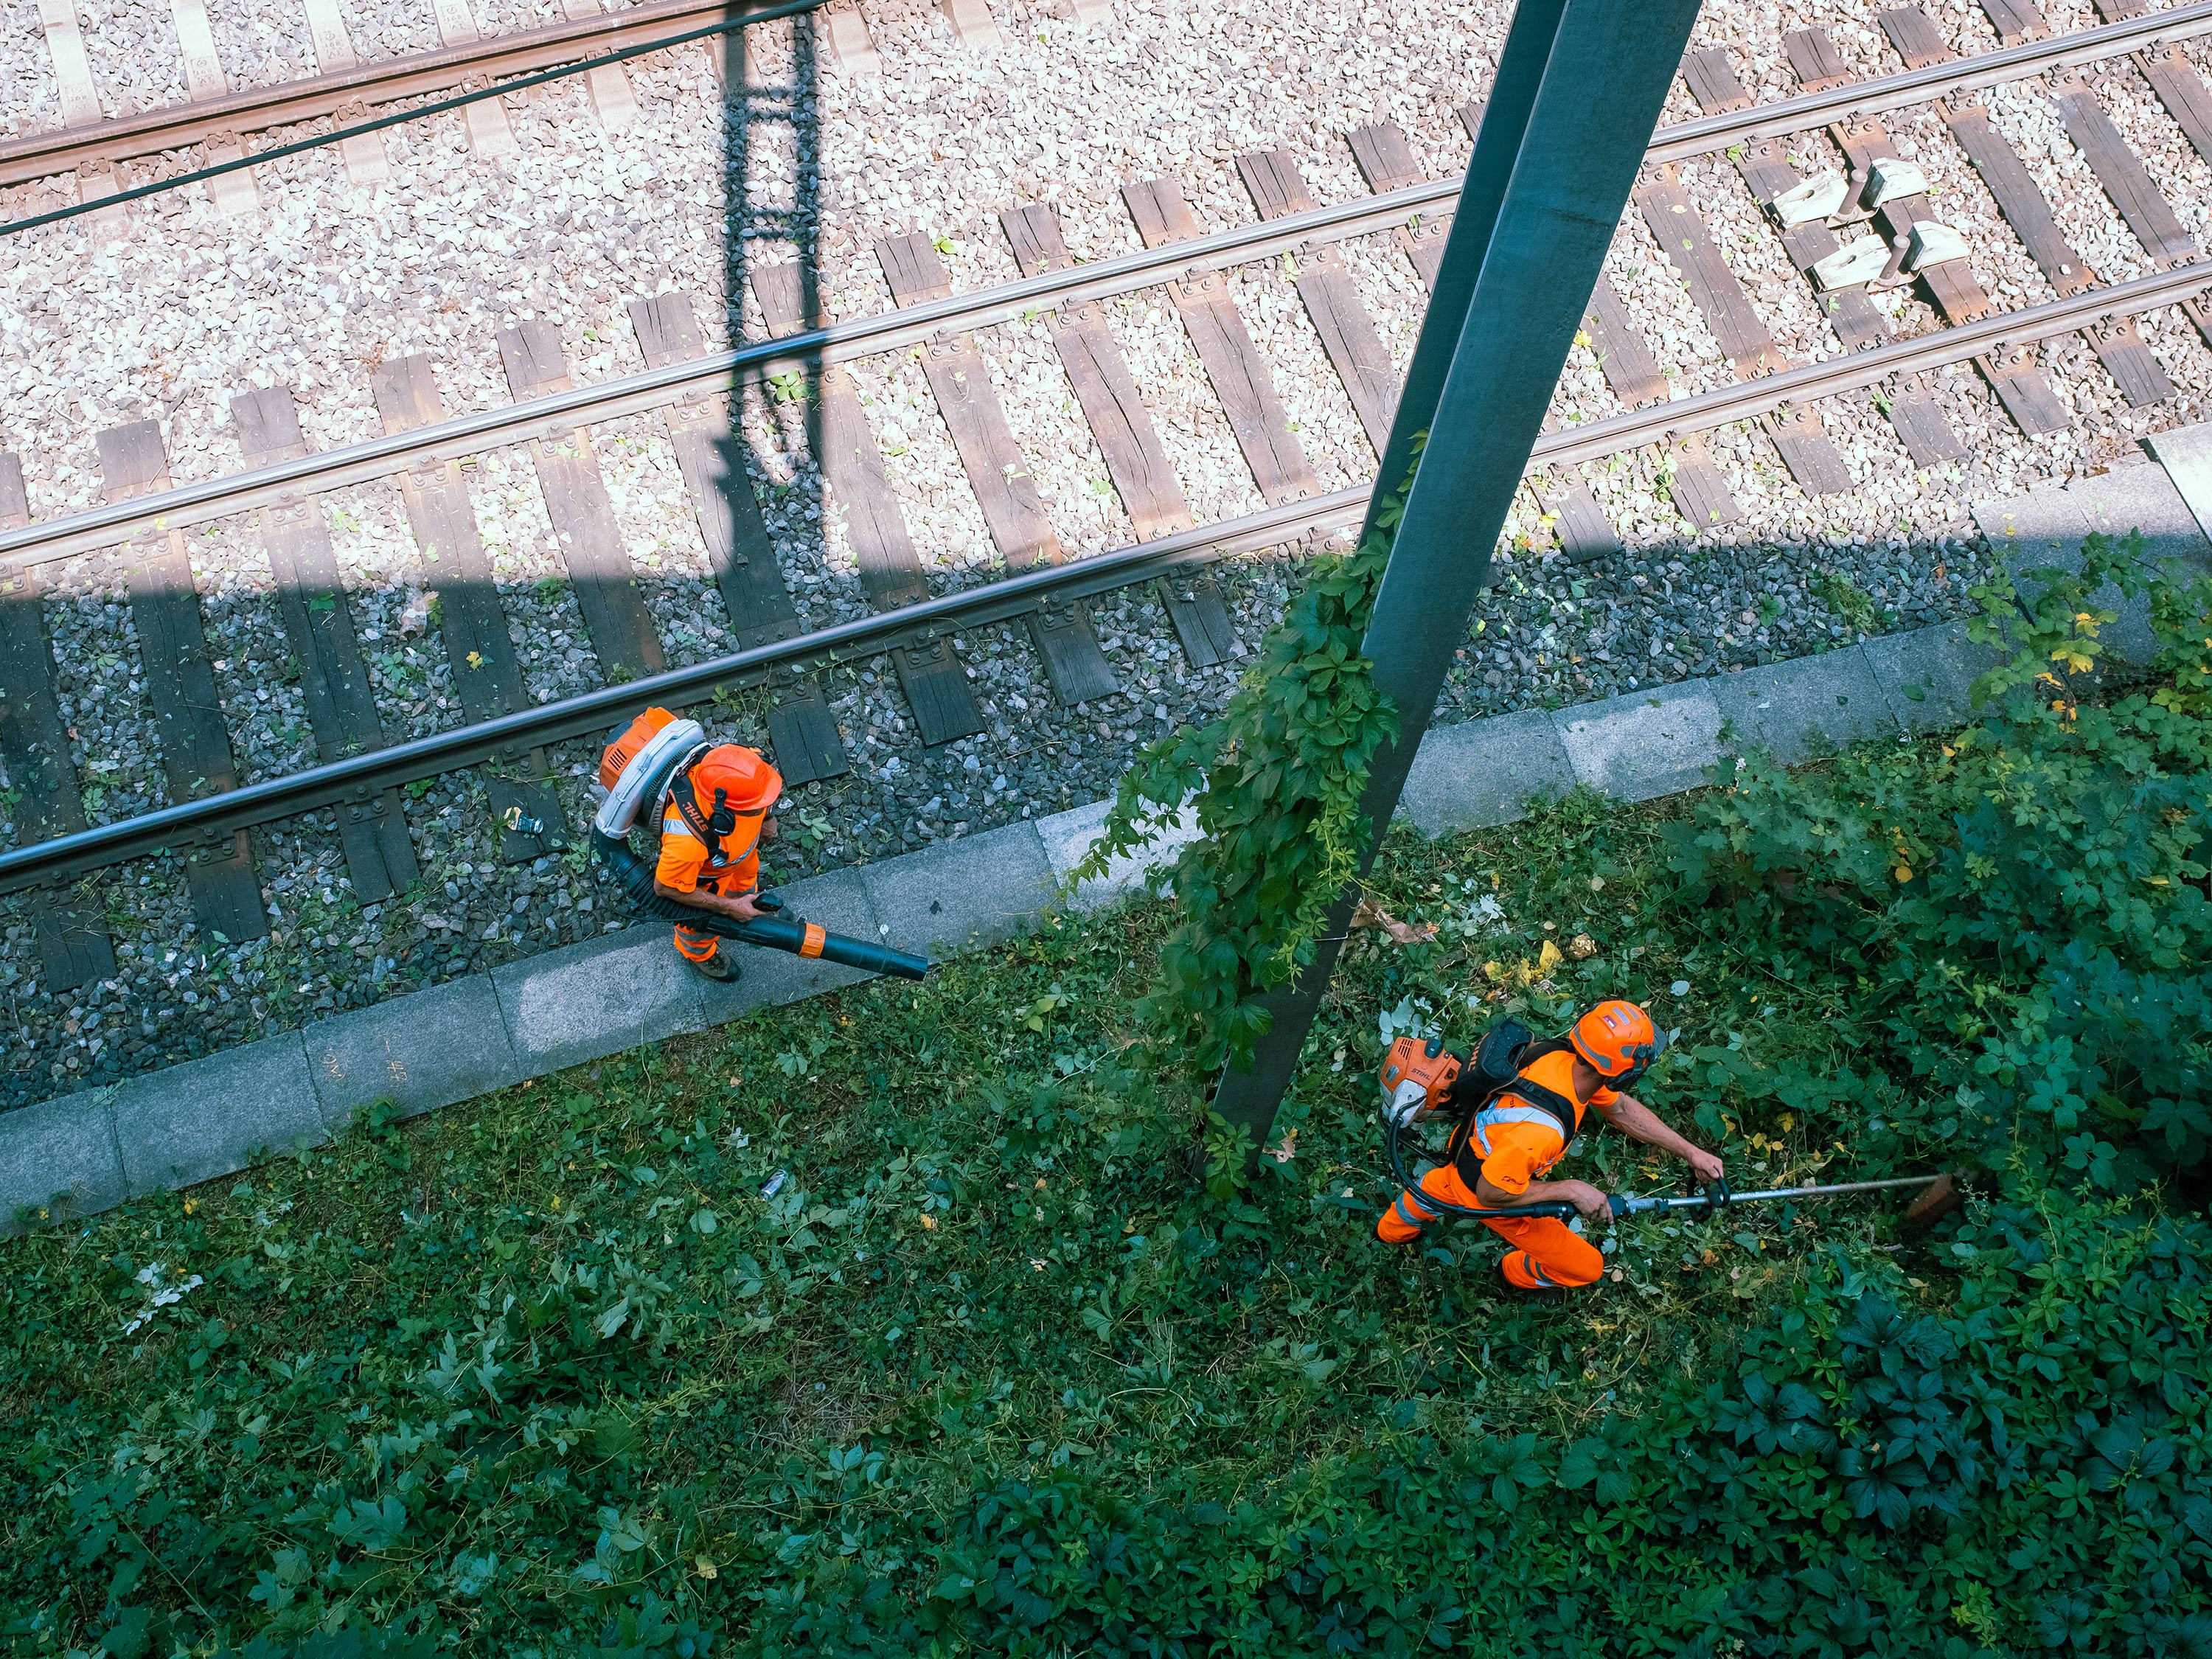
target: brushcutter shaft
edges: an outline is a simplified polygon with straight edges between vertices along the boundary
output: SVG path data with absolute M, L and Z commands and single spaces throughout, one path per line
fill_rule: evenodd
M 1825 1198 L 1850 1194 L 1909 1188 L 1925 1188 L 1942 1177 L 1938 1176 L 1917 1176 L 1867 1182 L 1751 1191 L 1729 1194 L 1724 1201 L 1728 1204 L 1807 1198 Z M 1610 1200 L 1614 1215 L 1644 1213 L 1656 1210 L 1674 1211 L 1714 1206 L 1711 1192 L 1683 1196 L 1640 1198 L 1632 1194 L 1613 1194 Z
M 1736 1202 L 1804 1197 L 1825 1197 L 1853 1193 L 1923 1187 L 1942 1177 L 1938 1176 L 1918 1176 L 1856 1182 L 1735 1193 L 1730 1201 Z M 1705 1202 L 1702 1194 L 1693 1201 Z
M 1731 1194 L 1729 1204 L 1781 1200 L 1833 1197 L 1850 1194 L 1909 1188 L 1925 1188 L 1942 1177 L 1930 1175 L 1826 1186 L 1812 1186 Z M 1547 1218 L 1571 1221 L 1578 1212 L 1569 1203 L 1555 1201 L 1478 1209 L 1447 1205 L 1432 1195 L 1425 1195 L 1422 1201 L 1427 1206 L 1474 1218 Z M 1710 1206 L 1714 1200 L 1707 1194 L 1643 1197 L 1619 1194 L 1608 1195 L 1612 1214 L 1616 1219 L 1623 1216 Z

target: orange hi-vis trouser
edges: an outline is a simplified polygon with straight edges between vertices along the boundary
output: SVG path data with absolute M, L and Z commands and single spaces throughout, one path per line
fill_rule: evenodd
M 1527 1290 L 1567 1289 L 1591 1285 L 1601 1278 L 1603 1267 L 1602 1253 L 1556 1218 L 1540 1217 L 1501 1218 L 1483 1223 L 1512 1246 L 1503 1261 L 1503 1272 L 1510 1283 Z M 1444 1212 L 1422 1203 L 1417 1192 L 1403 1193 L 1379 1218 L 1376 1232 L 1383 1242 L 1395 1245 L 1411 1243 Z M 1456 1205 L 1475 1208 L 1482 1207 L 1477 1196 L 1450 1164 L 1431 1170 L 1421 1180 L 1420 1191 Z
M 697 890 L 732 896 L 749 895 L 757 890 L 759 865 L 756 854 L 720 872 L 702 872 Z M 680 922 L 674 926 L 674 946 L 689 962 L 703 963 L 714 957 L 720 943 L 719 935 Z

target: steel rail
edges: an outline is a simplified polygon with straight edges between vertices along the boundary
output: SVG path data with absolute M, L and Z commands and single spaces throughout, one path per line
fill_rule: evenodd
M 146 526 L 183 527 L 573 428 L 664 407 L 721 389 L 740 374 L 785 366 L 842 362 L 924 343 L 937 333 L 990 326 L 1048 307 L 1111 297 L 1156 285 L 1178 272 L 1218 270 L 1392 228 L 1457 197 L 1456 176 L 925 302 L 489 410 L 270 465 L 180 486 L 0 533 L 0 571 L 94 551 Z M 1662 161 L 1725 148 L 1736 143 L 2013 79 L 2061 64 L 2088 61 L 2212 31 L 2212 0 L 2083 32 L 1662 130 L 1650 154 Z
M 0 534 L 0 570 L 49 561 L 106 546 L 143 526 L 181 527 L 562 431 L 656 409 L 726 389 L 741 376 L 785 366 L 837 363 L 923 343 L 940 331 L 959 331 L 1012 319 L 1024 313 L 1153 287 L 1180 272 L 1198 272 L 1264 258 L 1306 245 L 1394 227 L 1426 203 L 1452 195 L 1456 186 L 1425 185 L 1360 200 L 1350 208 L 1327 208 L 874 314 L 482 411 L 276 464 L 102 506 Z
M 616 719 L 652 701 L 679 707 L 709 697 L 718 688 L 756 684 L 805 664 L 868 657 L 902 642 L 1015 618 L 1051 600 L 1062 602 L 1133 585 L 1171 570 L 1358 523 L 1372 487 L 1364 483 L 822 629 L 795 637 L 355 757 L 0 854 L 1 894 L 347 802 L 369 799 L 380 790 L 603 730 Z M 2104 316 L 2140 313 L 2212 287 L 2212 262 L 2157 273 L 2015 313 L 1685 398 L 1658 407 L 1545 434 L 1531 452 L 1530 468 L 1593 458 L 1876 383 L 1889 377 L 1965 362 L 1983 351 L 2068 333 Z
M 2121 21 L 1835 88 L 1750 109 L 1661 127 L 1647 153 L 1648 162 L 1679 160 L 1759 138 L 1778 137 L 1844 120 L 1877 114 L 1947 96 L 1978 91 L 2052 69 L 2077 66 L 2197 36 L 2212 29 L 2212 3 L 2197 0 L 2193 3 L 2140 14 Z
M 1553 431 L 1540 439 L 1532 453 L 1532 465 L 1565 465 L 1596 458 L 1680 434 L 1709 429 L 1792 404 L 1863 388 L 1893 377 L 1954 365 L 2008 345 L 2026 344 L 2063 335 L 2108 317 L 2135 315 L 2193 297 L 2212 287 L 2212 261 L 2178 267 L 1912 338 L 1685 397 L 1654 408 Z
M 629 9 L 549 24 L 442 49 L 407 53 L 337 71 L 234 92 L 220 98 L 152 108 L 77 128 L 57 128 L 0 140 L 0 186 L 70 173 L 81 165 L 139 158 L 204 142 L 335 115 L 352 103 L 387 104 L 494 78 L 569 64 L 601 42 L 613 50 L 655 46 L 660 35 L 680 34 L 708 17 L 737 17 L 760 8 L 742 0 L 649 0 Z M 817 9 L 824 0 L 810 0 L 805 9 Z M 575 62 L 576 73 L 595 65 Z
M 783 0 L 733 20 L 718 21 L 537 73 L 522 75 L 264 149 L 98 196 L 0 223 L 0 237 L 11 237 L 317 150 L 353 137 L 370 135 L 557 82 L 591 70 L 618 64 L 671 47 L 737 32 L 760 23 L 815 10 L 825 0 Z

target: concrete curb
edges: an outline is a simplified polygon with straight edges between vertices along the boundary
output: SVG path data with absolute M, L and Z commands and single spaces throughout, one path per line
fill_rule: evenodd
M 240 1170 L 262 1153 L 319 1143 L 379 1098 L 409 1115 L 434 1109 L 568 1066 L 865 979 L 853 970 L 769 951 L 748 951 L 737 984 L 711 985 L 682 967 L 661 925 L 647 923 L 106 1088 L 64 1096 L 0 1116 L 0 1235 L 22 1231 L 18 1217 L 73 1218 Z M 1949 728 L 1967 717 L 1966 690 L 1990 658 L 1954 622 L 1711 680 L 1680 683 L 1559 711 L 1525 711 L 1427 732 L 1406 788 L 1401 811 L 1427 837 L 1516 821 L 1531 798 L 1561 795 L 1578 784 L 1638 801 L 1696 787 L 1728 747 L 1760 748 L 1790 762 L 1855 740 Z M 1036 923 L 1055 907 L 1105 820 L 1101 802 L 780 888 L 792 911 L 836 931 L 944 956 L 987 947 Z M 2022 568 L 2060 562 L 2089 530 L 2142 526 L 2157 554 L 2212 564 L 2192 502 L 2212 513 L 2212 444 L 2172 434 L 2159 442 L 2188 473 L 2138 463 L 1977 511 L 1983 530 Z M 1074 890 L 1075 908 L 1094 910 L 1126 896 L 1196 834 L 1187 820 Z M 2121 654 L 2134 659 L 2148 638 L 2142 617 L 2130 615 L 2117 631 Z

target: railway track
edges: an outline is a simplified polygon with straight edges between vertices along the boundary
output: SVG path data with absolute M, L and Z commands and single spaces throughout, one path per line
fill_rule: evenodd
M 849 362 L 925 344 L 940 334 L 991 327 L 1048 307 L 1082 305 L 1138 292 L 1186 272 L 1215 276 L 1246 264 L 1314 252 L 1332 243 L 1405 228 L 1427 258 L 1440 252 L 1447 220 L 1434 216 L 1457 198 L 1458 178 L 1402 182 L 1364 198 L 1289 211 L 1234 230 L 1161 242 L 1136 252 L 1082 264 L 1060 264 L 1023 279 L 965 294 L 946 294 L 869 316 L 796 329 L 780 337 L 396 432 L 372 441 L 105 505 L 64 518 L 0 532 L 0 568 L 13 568 L 99 549 L 156 521 L 181 528 L 256 509 L 307 489 L 333 489 L 395 475 L 413 465 L 465 459 L 496 446 L 526 442 L 581 425 L 655 411 L 726 386 L 736 377 Z M 1660 167 L 1848 122 L 1867 122 L 1879 113 L 2212 33 L 2212 0 L 2195 3 L 1980 56 L 1819 91 L 1762 108 L 1724 112 L 1661 129 L 1648 155 Z M 1400 177 L 1371 151 L 1362 163 L 1386 183 Z
M 827 0 L 649 0 L 624 10 L 591 13 L 492 37 L 477 36 L 464 9 L 440 15 L 444 47 L 358 63 L 331 0 L 307 0 L 314 51 L 331 65 L 319 75 L 230 91 L 214 58 L 203 0 L 185 0 L 179 11 L 191 91 L 191 100 L 108 117 L 101 113 L 74 17 L 54 10 L 43 17 L 48 46 L 62 88 L 63 125 L 0 140 L 0 188 L 73 175 L 83 184 L 84 204 L 1 228 L 13 231 L 66 218 L 110 198 L 125 202 L 325 146 L 337 146 L 356 183 L 380 182 L 389 177 L 389 165 L 374 136 L 386 127 L 522 92 L 571 75 L 586 75 L 602 122 L 625 125 L 633 107 L 619 65 L 635 58 L 763 21 L 818 10 Z M 117 165 L 201 146 L 210 165 L 126 191 L 112 181 Z M 257 153 L 244 150 L 244 136 L 323 120 L 335 121 L 335 129 Z M 481 146 L 499 151 L 501 117 L 471 110 L 471 132 Z M 388 106 L 428 99 L 435 102 L 392 112 Z M 858 25 L 846 18 L 832 39 Z
M 174 488 L 151 422 L 102 436 L 106 505 L 33 525 L 11 457 L 0 459 L 0 566 L 16 585 L 0 611 L 9 775 L 40 777 L 49 799 L 0 861 L 0 890 L 30 890 L 49 994 L 112 970 L 100 922 L 56 886 L 154 853 L 185 854 L 201 931 L 236 941 L 265 928 L 247 829 L 332 808 L 357 896 L 398 894 L 415 879 L 400 788 L 462 767 L 494 763 L 493 806 L 557 826 L 562 813 L 540 757 L 549 745 L 596 732 L 647 696 L 686 702 L 731 686 L 775 683 L 771 733 L 793 780 L 836 777 L 847 758 L 812 672 L 822 663 L 890 657 L 924 743 L 951 743 L 982 730 L 954 642 L 962 631 L 1019 619 L 1061 701 L 1077 707 L 1116 686 L 1082 602 L 1172 574 L 1158 599 L 1193 665 L 1233 661 L 1233 629 L 1202 568 L 1230 551 L 1275 545 L 1356 520 L 1366 489 L 1321 489 L 1224 278 L 1253 261 L 1292 256 L 1298 294 L 1363 428 L 1378 444 L 1395 391 L 1388 358 L 1336 250 L 1351 239 L 1390 234 L 1416 271 L 1431 270 L 1455 181 L 1419 179 L 1395 129 L 1365 127 L 1349 141 L 1374 197 L 1321 208 L 1281 151 L 1239 161 L 1259 222 L 1201 237 L 1173 180 L 1133 182 L 1123 193 L 1146 248 L 1089 265 L 1070 260 L 1048 210 L 1030 206 L 1001 216 L 1022 280 L 957 295 L 926 238 L 889 238 L 875 250 L 896 305 L 879 315 L 809 327 L 810 300 L 791 266 L 756 269 L 752 291 L 777 338 L 709 356 L 680 296 L 635 302 L 629 312 L 651 365 L 644 374 L 572 387 L 550 331 L 518 328 L 501 339 L 514 404 L 447 420 L 423 361 L 386 362 L 374 376 L 386 437 L 316 455 L 303 453 L 289 392 L 271 387 L 236 414 L 255 467 Z M 1693 53 L 1685 76 L 1707 112 L 1660 132 L 1638 203 L 1740 378 L 1734 385 L 1674 399 L 1618 294 L 1595 295 L 1590 331 L 1619 414 L 1552 425 L 1534 456 L 1535 489 L 1563 551 L 1584 561 L 1619 547 L 1613 526 L 1569 471 L 1575 463 L 1661 444 L 1675 509 L 1701 528 L 1733 517 L 1728 484 L 1698 434 L 1753 418 L 1807 494 L 1850 486 L 1816 410 L 1843 392 L 1879 386 L 1905 453 L 1929 465 L 1959 447 L 1916 376 L 1971 362 L 2022 430 L 2057 430 L 2064 415 L 2020 348 L 2081 331 L 2128 397 L 2154 406 L 2173 390 L 2128 319 L 2201 297 L 2212 272 L 2133 156 L 2098 127 L 2094 97 L 2057 80 L 2081 149 L 2154 268 L 2127 282 L 2098 283 L 2057 232 L 2025 170 L 2008 173 L 1965 94 L 2131 52 L 2202 154 L 2203 85 L 2172 44 L 2212 30 L 2212 3 L 2197 3 L 1946 64 L 1902 9 L 1883 19 L 1909 64 L 1905 74 L 1838 85 L 1816 31 L 1790 46 L 1808 90 L 1784 103 L 1747 108 L 1724 58 Z M 1761 203 L 1830 167 L 1865 185 L 1887 143 L 1881 115 L 1936 101 L 2058 298 L 2001 311 L 1963 260 L 1932 262 L 1915 287 L 1928 326 L 1915 334 L 1850 284 L 1826 297 L 1839 349 L 1814 362 L 1784 356 L 1671 169 L 1686 157 L 1724 155 Z M 35 571 L 135 538 L 129 601 L 143 647 L 176 663 L 149 667 L 174 805 L 109 824 L 86 824 L 56 706 Z M 460 547 L 462 580 L 440 586 L 444 641 L 469 723 L 410 742 L 389 742 L 372 704 L 318 495 L 375 478 L 398 478 L 418 543 Z M 467 457 L 528 444 L 608 688 L 533 708 L 515 682 L 468 696 L 470 656 L 507 633 L 488 569 L 470 579 Z M 243 517 L 268 551 L 325 765 L 238 788 L 236 770 L 207 671 L 184 528 Z M 800 626 L 750 490 L 714 453 L 730 416 L 710 402 L 791 367 L 807 372 L 804 401 L 830 495 L 844 512 L 870 613 L 825 628 Z M 591 467 L 590 427 L 649 412 L 666 419 L 740 651 L 670 672 Z M 1022 466 L 972 331 L 1040 312 L 1139 542 L 1103 556 L 1066 560 Z M 994 542 L 1012 576 L 932 595 L 845 365 L 915 349 Z M 1163 289 L 1223 404 L 1265 508 L 1222 523 L 1195 525 L 1098 301 Z M 1801 272 L 1868 234 L 1905 245 L 1936 216 L 1925 191 L 1898 190 L 1836 225 L 1811 219 L 1779 235 Z M 559 843 L 558 829 L 505 836 L 507 858 L 539 860 Z
M 915 641 L 1023 617 L 1045 604 L 1077 600 L 1258 550 L 1355 526 L 1364 514 L 1371 484 L 1334 491 L 882 612 L 541 707 L 0 854 L 0 893 L 15 891 L 325 807 L 338 806 L 460 767 L 520 756 L 530 747 L 597 734 L 644 701 L 684 705 L 708 699 L 719 687 L 766 684 L 776 672 L 871 658 Z M 2155 273 L 2106 290 L 1982 319 L 1958 328 L 1686 398 L 1668 405 L 1544 434 L 1534 449 L 1530 470 L 1593 459 L 1935 368 L 1970 362 L 1986 352 L 2044 341 L 2104 319 L 2178 303 L 2212 287 L 2212 268 Z

